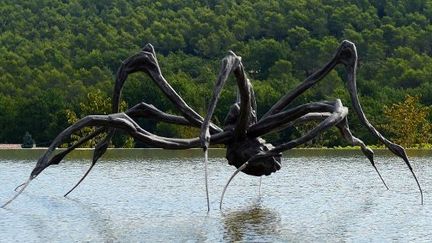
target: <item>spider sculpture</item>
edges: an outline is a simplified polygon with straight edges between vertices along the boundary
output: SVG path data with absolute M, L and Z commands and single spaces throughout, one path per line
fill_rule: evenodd
M 410 170 L 420 191 L 422 204 L 423 200 L 422 190 L 405 152 L 404 148 L 390 141 L 380 134 L 368 121 L 361 107 L 357 94 L 356 81 L 357 53 L 355 45 L 348 41 L 343 41 L 338 48 L 332 59 L 320 69 L 307 78 L 293 90 L 280 99 L 269 111 L 259 119 L 257 117 L 255 97 L 252 86 L 245 73 L 240 57 L 230 51 L 222 61 L 222 66 L 215 86 L 206 117 L 202 117 L 187 105 L 185 101 L 178 95 L 163 76 L 159 66 L 153 46 L 148 44 L 138 53 L 125 60 L 120 66 L 116 75 L 111 115 L 90 115 L 80 120 L 63 131 L 57 136 L 44 154 L 38 161 L 29 178 L 21 187 L 16 195 L 1 207 L 4 207 L 18 196 L 34 178 L 50 165 L 57 164 L 70 152 L 88 140 L 102 133 L 106 133 L 106 137 L 96 145 L 91 166 L 85 174 L 79 181 L 65 196 L 77 187 L 88 174 L 100 157 L 105 153 L 112 138 L 117 130 L 127 133 L 134 138 L 147 144 L 152 147 L 171 149 L 203 148 L 205 156 L 205 174 L 208 211 L 209 205 L 207 181 L 207 152 L 210 144 L 225 144 L 227 149 L 226 157 L 230 165 L 234 165 L 237 169 L 231 177 L 223 190 L 220 206 L 227 186 L 236 174 L 241 171 L 247 174 L 257 176 L 269 175 L 281 168 L 281 153 L 305 143 L 335 125 L 345 139 L 352 145 L 360 146 L 361 150 L 369 160 L 387 189 L 388 188 L 375 165 L 373 157 L 373 151 L 365 145 L 363 141 L 353 136 L 349 128 L 347 117 L 348 109 L 342 105 L 341 100 L 306 103 L 297 107 L 286 109 L 293 100 L 326 76 L 337 64 L 342 64 L 347 72 L 347 83 L 348 89 L 354 109 L 361 123 L 393 153 L 403 159 Z M 119 112 L 119 107 L 121 92 L 128 75 L 141 71 L 147 73 L 150 77 L 180 112 L 180 116 L 166 113 L 147 103 L 140 103 L 124 112 Z M 134 119 L 140 117 L 173 124 L 202 128 L 199 137 L 188 139 L 162 137 L 151 133 L 139 126 Z M 223 87 L 230 74 L 234 74 L 238 87 L 237 101 L 231 106 L 222 128 L 210 122 Z M 261 136 L 273 132 L 311 120 L 318 121 L 318 125 L 300 137 L 276 146 L 266 142 Z M 98 127 L 95 131 L 77 142 L 62 152 L 52 155 L 56 148 L 60 145 L 73 133 L 87 126 Z

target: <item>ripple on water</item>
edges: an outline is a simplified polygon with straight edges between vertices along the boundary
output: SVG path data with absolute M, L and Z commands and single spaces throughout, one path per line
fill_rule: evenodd
M 266 241 L 271 242 L 302 241 L 430 241 L 432 229 L 432 201 L 429 197 L 432 178 L 432 166 L 426 157 L 413 157 L 413 164 L 425 193 L 425 204 L 421 206 L 416 184 L 403 162 L 396 158 L 381 155 L 376 158 L 377 165 L 391 190 L 386 190 L 368 161 L 357 154 L 343 154 L 334 156 L 302 155 L 297 153 L 292 157 L 285 157 L 282 169 L 270 177 L 264 177 L 260 196 L 258 192 L 259 178 L 239 174 L 230 185 L 226 194 L 222 211 L 218 210 L 219 198 L 223 187 L 234 168 L 227 165 L 223 158 L 210 156 L 209 171 L 209 182 L 211 211 L 207 214 L 204 187 L 203 159 L 195 155 L 183 154 L 178 158 L 168 155 L 153 158 L 136 154 L 131 158 L 109 157 L 98 164 L 83 184 L 66 199 L 62 196 L 82 175 L 90 164 L 88 160 L 73 158 L 62 164 L 48 169 L 41 174 L 16 201 L 7 208 L 0 210 L 0 234 L 4 242 L 43 241 L 90 241 L 95 242 L 128 241 Z M 13 189 L 27 177 L 34 164 L 26 160 L 7 159 L 0 162 L 0 200 L 4 201 L 13 195 Z

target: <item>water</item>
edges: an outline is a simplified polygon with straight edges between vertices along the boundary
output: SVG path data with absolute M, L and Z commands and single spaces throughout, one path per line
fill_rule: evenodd
M 225 196 L 223 209 L 219 211 L 219 198 L 224 185 L 235 169 L 226 163 L 221 150 L 211 150 L 209 156 L 209 186 L 211 211 L 207 213 L 204 182 L 203 154 L 200 150 L 177 151 L 153 150 L 110 150 L 82 184 L 65 199 L 62 195 L 69 190 L 90 165 L 91 151 L 78 151 L 60 165 L 49 168 L 30 184 L 26 191 L 5 209 L 0 209 L 0 242 L 9 242 L 206 242 L 236 241 L 257 242 L 373 242 L 412 241 L 419 242 L 432 240 L 432 198 L 430 194 L 432 178 L 431 152 L 419 151 L 411 154 L 413 166 L 424 189 L 425 203 L 420 206 L 420 197 L 414 180 L 402 160 L 380 151 L 376 159 L 378 167 L 391 190 L 386 190 L 373 168 L 361 154 L 351 151 L 298 150 L 284 155 L 283 168 L 276 173 L 262 180 L 261 195 L 258 194 L 259 178 L 240 174 L 232 182 Z M 13 189 L 27 178 L 36 160 L 42 151 L 35 150 L 0 151 L 0 202 L 4 202 L 13 195 Z

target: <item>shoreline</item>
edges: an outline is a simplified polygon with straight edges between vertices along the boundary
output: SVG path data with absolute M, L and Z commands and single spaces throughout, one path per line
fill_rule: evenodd
M 309 147 L 306 147 L 302 148 L 294 148 L 290 150 L 358 150 L 361 148 L 359 147 Z M 12 147 L 0 146 L 0 150 L 45 150 L 49 148 L 47 147 L 37 147 L 30 148 Z M 148 147 L 150 148 L 108 148 L 108 150 L 165 150 L 170 151 L 168 150 L 176 151 L 180 149 L 170 149 L 156 148 L 152 148 Z M 407 147 L 409 148 L 405 148 L 405 150 L 431 150 L 432 152 L 432 147 L 426 147 L 422 148 L 414 147 Z M 377 147 L 371 146 L 369 147 L 373 150 L 389 150 L 385 147 Z M 208 149 L 215 150 L 225 150 L 226 148 L 217 147 L 213 148 L 211 147 Z M 74 150 L 94 150 L 94 148 L 77 148 Z M 201 150 L 201 148 L 190 148 L 188 149 L 181 149 L 184 150 Z M 63 150 L 67 148 L 65 148 L 58 148 L 55 150 Z

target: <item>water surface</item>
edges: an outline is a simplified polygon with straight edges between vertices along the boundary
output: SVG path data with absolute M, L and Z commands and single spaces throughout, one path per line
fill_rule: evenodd
M 50 167 L 37 178 L 18 199 L 5 209 L 0 209 L 0 241 L 7 242 L 74 242 L 78 241 L 105 242 L 202 242 L 229 241 L 282 242 L 335 242 L 346 241 L 353 242 L 432 241 L 432 199 L 430 195 L 432 168 L 430 151 L 410 151 L 414 168 L 423 187 L 425 199 L 422 207 L 415 182 L 402 160 L 383 152 L 379 152 L 376 159 L 378 167 L 390 188 L 386 191 L 373 169 L 359 152 L 349 151 L 297 150 L 284 155 L 283 168 L 275 174 L 263 178 L 260 195 L 258 178 L 241 174 L 233 180 L 225 196 L 223 209 L 219 211 L 219 198 L 224 185 L 235 168 L 226 164 L 223 150 L 211 150 L 210 155 L 209 176 L 211 211 L 207 214 L 202 153 L 198 150 L 175 151 L 157 150 L 111 150 L 98 164 L 83 184 L 65 199 L 62 195 L 69 190 L 85 171 L 90 163 L 91 151 L 82 150 L 73 154 L 62 164 Z M 0 151 L 0 201 L 4 202 L 13 195 L 13 189 L 27 178 L 37 159 L 43 151 L 33 150 Z

